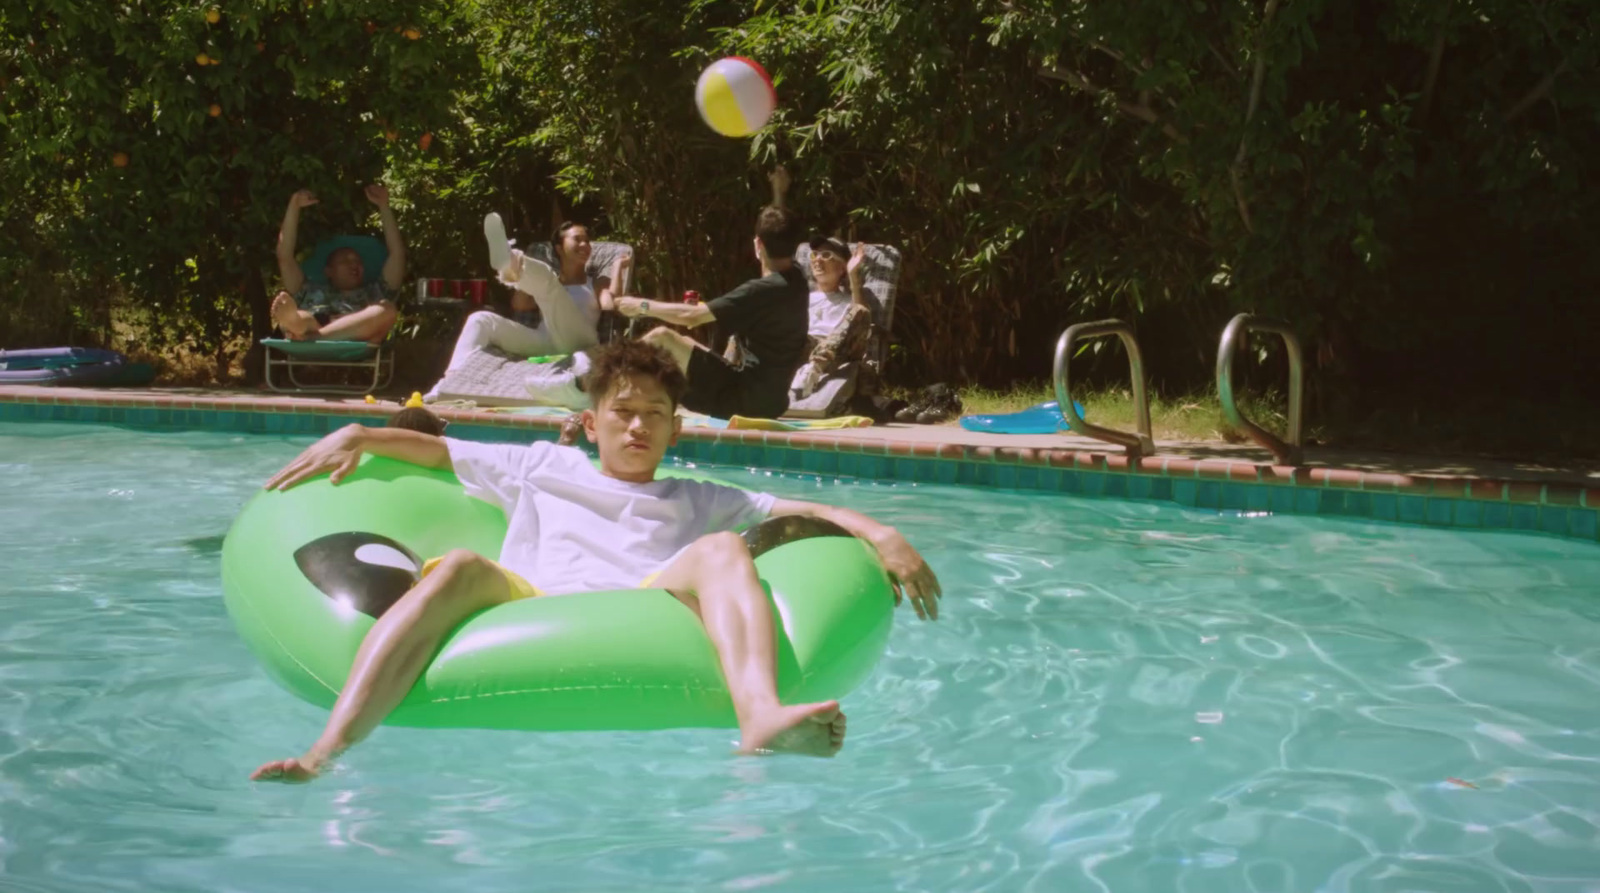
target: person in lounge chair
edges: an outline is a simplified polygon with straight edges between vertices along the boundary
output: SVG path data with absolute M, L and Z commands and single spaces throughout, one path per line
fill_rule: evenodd
M 938 617 L 940 583 L 921 555 L 897 530 L 848 509 L 775 497 L 710 482 L 656 478 L 657 467 L 682 428 L 674 408 L 686 384 L 680 367 L 666 352 L 637 340 L 594 349 L 589 389 L 597 405 L 583 414 L 584 433 L 598 448 L 598 471 L 582 450 L 543 442 L 529 446 L 458 441 L 404 429 L 349 426 L 318 441 L 267 482 L 267 489 L 285 489 L 327 472 L 335 485 L 356 467 L 363 452 L 456 473 L 467 493 L 504 511 L 509 524 L 498 562 L 462 548 L 427 563 L 422 580 L 385 612 L 367 634 L 319 739 L 302 756 L 263 763 L 250 777 L 258 781 L 307 782 L 319 775 L 329 761 L 367 736 L 402 701 L 449 633 L 476 612 L 510 601 L 647 585 L 664 590 L 698 616 L 718 657 L 740 729 L 740 753 L 788 752 L 828 757 L 843 746 L 847 722 L 836 701 L 783 705 L 777 694 L 777 647 L 772 607 L 744 539 L 732 530 L 770 517 L 803 516 L 831 522 L 869 544 L 890 576 L 897 601 L 907 597 L 920 618 Z
M 300 210 L 319 202 L 312 191 L 301 189 L 291 196 L 280 230 L 277 258 L 283 289 L 274 297 L 270 311 L 274 322 L 291 341 L 317 339 L 382 342 L 398 317 L 394 298 L 403 283 L 406 265 L 405 248 L 390 204 L 387 188 L 377 183 L 366 187 L 365 196 L 379 209 L 388 255 L 378 279 L 368 283 L 367 271 L 358 251 L 345 246 L 330 253 L 324 270 L 327 284 L 309 282 L 295 257 Z
M 843 365 L 862 360 L 873 331 L 873 316 L 864 285 L 866 243 L 858 243 L 853 255 L 841 240 L 830 237 L 816 237 L 809 242 L 811 279 L 818 287 L 809 294 L 808 356 L 791 381 L 791 394 L 794 399 L 807 398 L 825 380 Z M 768 176 L 772 189 L 772 205 L 785 208 L 792 178 L 785 166 L 779 164 Z M 876 392 L 876 381 L 858 381 L 855 392 L 862 394 Z M 847 277 L 849 286 L 848 291 L 841 287 Z
M 764 274 L 705 304 L 682 304 L 627 297 L 617 298 L 617 310 L 628 318 L 653 318 L 672 325 L 692 328 L 714 322 L 738 342 L 740 361 L 734 364 L 691 338 L 664 326 L 648 332 L 643 340 L 667 350 L 689 378 L 683 405 L 693 411 L 724 420 L 735 415 L 777 419 L 788 407 L 790 382 L 807 353 L 808 288 L 804 275 L 792 260 L 799 240 L 795 218 L 784 209 L 768 205 L 757 216 L 752 248 Z
M 845 364 L 863 359 L 872 331 L 873 319 L 863 286 L 866 243 L 859 243 L 852 255 L 840 240 L 828 236 L 810 240 L 810 271 L 817 288 L 809 293 L 808 358 L 795 375 L 790 388 L 798 399 L 809 396 L 821 382 Z M 848 291 L 841 287 L 847 277 L 849 285 Z
M 618 258 L 609 275 L 591 279 L 585 269 L 593 249 L 587 227 L 570 221 L 559 224 L 551 240 L 560 267 L 559 271 L 511 246 L 499 214 L 489 214 L 484 221 L 491 265 L 502 282 L 515 288 L 511 307 L 521 322 L 490 311 L 478 311 L 468 316 L 443 376 L 447 377 L 467 364 L 475 350 L 490 346 L 517 358 L 551 355 L 575 355 L 598 344 L 598 325 L 603 311 L 613 310 L 613 283 L 623 281 L 630 259 L 625 255 Z M 527 324 L 536 306 L 541 319 L 537 326 Z M 437 386 L 424 399 L 438 399 Z

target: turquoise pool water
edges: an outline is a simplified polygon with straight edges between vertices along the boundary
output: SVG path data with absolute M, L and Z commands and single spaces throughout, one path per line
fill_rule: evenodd
M 271 685 L 232 631 L 219 594 L 219 540 L 245 497 L 307 440 L 38 424 L 0 427 L 0 890 L 12 891 L 864 890 L 1591 891 L 1600 878 L 1600 546 L 1572 541 L 1309 518 L 1226 515 L 1155 504 L 751 475 L 781 495 L 837 501 L 902 526 L 945 580 L 946 619 L 922 625 L 904 610 L 880 670 L 847 701 L 852 739 L 836 761 L 729 759 L 727 732 L 560 735 L 383 729 L 316 786 L 253 787 L 244 776 L 262 760 L 298 753 L 325 716 Z

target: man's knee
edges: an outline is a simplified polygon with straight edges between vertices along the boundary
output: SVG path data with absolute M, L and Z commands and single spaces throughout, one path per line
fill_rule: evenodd
M 488 329 L 492 326 L 497 315 L 493 311 L 481 310 L 469 314 L 463 324 L 463 334 Z
M 493 585 L 498 582 L 495 578 L 503 576 L 499 568 L 483 556 L 466 549 L 453 549 L 441 557 L 431 574 L 437 575 L 439 585 L 430 592 L 429 603 L 450 602 L 481 597 L 483 587 Z
M 663 346 L 669 343 L 681 343 L 681 336 L 667 326 L 658 326 L 645 334 L 641 339 L 647 343 Z
M 692 562 L 680 569 L 687 587 L 699 592 L 718 591 L 716 587 L 706 588 L 711 578 L 723 578 L 738 571 L 743 566 L 749 565 L 752 560 L 747 544 L 741 536 L 732 532 L 718 532 L 702 536 L 692 545 L 685 557 L 692 557 Z
M 696 545 L 700 550 L 702 557 L 716 564 L 723 564 L 731 562 L 748 561 L 750 557 L 749 549 L 743 537 L 731 531 L 723 531 L 705 535 L 698 540 Z
M 440 558 L 434 572 L 453 577 L 475 574 L 494 566 L 486 558 L 471 550 L 463 548 L 457 548 L 449 551 Z

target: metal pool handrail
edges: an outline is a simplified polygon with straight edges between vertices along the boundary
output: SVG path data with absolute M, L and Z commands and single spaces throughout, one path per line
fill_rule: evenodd
M 1055 393 L 1060 410 L 1072 432 L 1123 446 L 1130 460 L 1155 453 L 1142 357 L 1131 327 L 1117 318 L 1071 325 L 1060 336 L 1056 345 L 1053 374 Z M 1084 420 L 1071 399 L 1067 366 L 1074 352 L 1073 347 L 1077 340 L 1115 335 L 1120 338 L 1129 358 L 1137 433 L 1130 433 L 1091 424 Z
M 1230 424 L 1245 431 L 1255 442 L 1272 453 L 1276 462 L 1285 465 L 1300 465 L 1303 461 L 1303 419 L 1302 410 L 1304 385 L 1302 348 L 1299 339 L 1286 322 L 1241 312 L 1227 324 L 1221 336 L 1216 367 L 1218 393 L 1224 415 Z M 1232 368 L 1240 338 L 1248 331 L 1259 331 L 1280 335 L 1286 346 L 1289 362 L 1289 402 L 1286 439 L 1282 439 L 1243 416 L 1237 405 L 1232 380 Z

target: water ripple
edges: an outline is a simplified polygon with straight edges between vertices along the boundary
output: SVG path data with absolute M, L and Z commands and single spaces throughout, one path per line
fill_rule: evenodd
M 235 636 L 218 594 L 220 536 L 251 491 L 304 440 L 15 424 L 0 427 L 0 618 L 0 888 L 8 892 L 325 890 L 334 876 L 358 890 L 810 890 L 1589 891 L 1600 877 L 1600 734 L 1591 717 L 1600 689 L 1600 547 L 1548 538 L 1416 529 L 1352 521 L 1212 513 L 1159 505 L 760 474 L 749 480 L 789 497 L 835 500 L 901 526 L 946 583 L 946 619 L 921 625 L 903 611 L 881 668 L 847 701 L 853 740 L 834 762 L 730 759 L 728 731 L 548 735 L 384 728 L 314 787 L 261 789 L 243 781 L 249 767 L 305 746 L 326 715 L 273 687 Z

